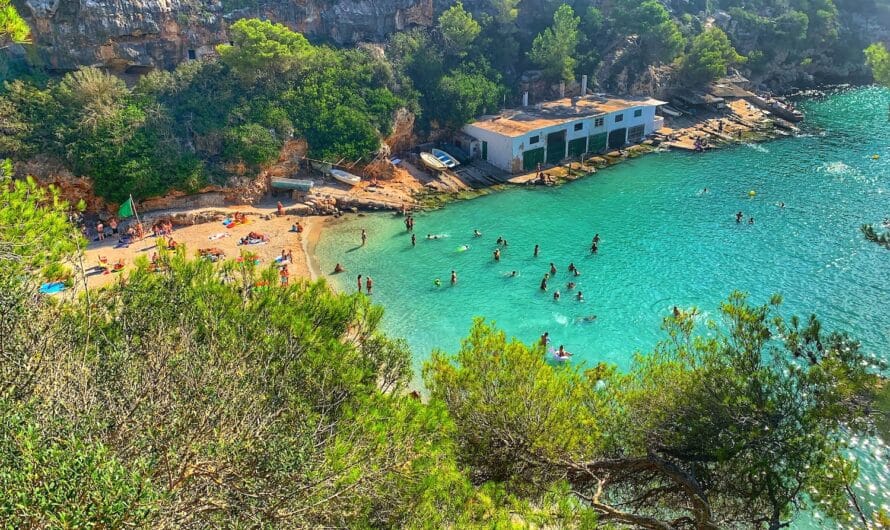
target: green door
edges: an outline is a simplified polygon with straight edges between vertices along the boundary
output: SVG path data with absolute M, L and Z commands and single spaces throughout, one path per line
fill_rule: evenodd
M 482 155 L 481 153 L 482 160 L 487 160 L 488 152 L 488 144 L 486 141 L 482 141 Z
M 537 169 L 538 164 L 544 162 L 545 151 L 543 147 L 534 149 L 523 152 L 523 171 L 532 171 Z
M 569 141 L 568 146 L 568 157 L 579 157 L 584 154 L 587 150 L 587 137 L 582 137 Z
M 600 153 L 606 150 L 608 133 L 601 133 L 599 134 L 589 136 L 588 151 L 592 153 Z
M 566 131 L 562 130 L 554 133 L 547 134 L 547 147 L 546 160 L 548 164 L 557 164 L 566 157 Z
M 624 128 L 614 130 L 609 133 L 609 138 L 608 143 L 610 149 L 617 149 L 623 147 L 627 142 L 627 130 L 628 129 Z

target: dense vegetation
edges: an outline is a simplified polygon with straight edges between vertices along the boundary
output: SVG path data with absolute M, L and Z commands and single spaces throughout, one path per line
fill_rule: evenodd
M 231 174 L 243 166 L 253 167 L 275 160 L 284 142 L 297 136 L 308 141 L 310 157 L 332 160 L 371 157 L 378 147 L 380 135 L 388 133 L 394 110 L 405 103 L 389 90 L 395 79 L 388 64 L 365 51 L 311 46 L 305 38 L 279 25 L 244 19 L 232 26 L 233 46 L 220 46 L 220 60 L 184 64 L 174 72 L 154 72 L 143 77 L 131 90 L 115 77 L 92 68 L 76 71 L 42 89 L 20 81 L 8 83 L 0 107 L 4 110 L 1 127 L 5 132 L 0 150 L 20 158 L 48 153 L 66 162 L 76 174 L 92 176 L 97 194 L 117 202 L 131 194 L 141 198 L 156 195 L 174 187 L 191 191 L 217 176 Z
M 666 339 L 624 374 L 611 366 L 553 366 L 545 362 L 544 347 L 521 344 L 479 320 L 457 354 L 437 353 L 423 371 L 430 395 L 426 403 L 409 394 L 410 360 L 405 344 L 379 333 L 381 311 L 361 295 L 335 295 L 321 282 L 277 287 L 275 272 L 254 270 L 252 265 L 190 261 L 183 253 L 163 254 L 157 269 L 144 263 L 123 282 L 67 301 L 35 296 L 34 273 L 47 263 L 78 260 L 79 239 L 65 219 L 69 207 L 27 181 L 13 186 L 5 176 L 0 184 L 0 214 L 16 215 L 20 223 L 0 222 L 0 437 L 0 521 L 11 528 L 283 528 L 306 527 L 395 528 L 500 528 L 530 525 L 589 528 L 595 524 L 620 523 L 646 528 L 685 527 L 778 528 L 809 504 L 840 520 L 882 517 L 848 505 L 857 468 L 843 455 L 847 438 L 872 429 L 873 394 L 879 384 L 873 362 L 847 335 L 826 332 L 815 317 L 802 321 L 781 317 L 778 298 L 760 307 L 735 294 L 721 307 L 721 320 L 700 331 L 693 312 L 665 319 Z
M 890 52 L 883 43 L 874 43 L 865 49 L 866 60 L 867 64 L 871 70 L 874 78 L 877 83 L 890 87 Z
M 9 80 L 0 92 L 0 154 L 20 161 L 40 155 L 58 158 L 76 174 L 92 177 L 98 195 L 117 202 L 131 194 L 140 199 L 174 189 L 192 191 L 209 182 L 226 183 L 233 175 L 254 173 L 258 167 L 276 161 L 284 143 L 293 138 L 306 139 L 310 157 L 329 161 L 371 159 L 391 127 L 395 109 L 404 107 L 416 114 L 420 133 L 454 129 L 476 116 L 517 102 L 527 87 L 537 99 L 553 96 L 556 81 L 573 81 L 586 72 L 595 88 L 624 91 L 638 81 L 647 86 L 652 66 L 661 71 L 659 84 L 701 85 L 738 67 L 755 81 L 785 87 L 809 75 L 819 80 L 865 71 L 863 53 L 871 27 L 890 22 L 890 0 L 792 0 L 784 3 L 761 0 L 726 0 L 685 2 L 621 0 L 606 3 L 590 0 L 559 1 L 473 0 L 466 8 L 460 1 L 436 16 L 435 26 L 396 33 L 383 47 L 367 46 L 346 50 L 314 45 L 281 25 L 243 19 L 229 27 L 233 44 L 219 47 L 219 58 L 185 63 L 172 72 L 152 72 L 130 89 L 109 75 L 88 68 L 53 81 L 33 69 L 17 80 Z M 0 5 L 0 27 L 5 30 L 1 43 L 27 38 L 26 29 L 8 2 Z M 878 44 L 867 55 L 876 79 L 886 79 L 886 58 Z M 523 74 L 539 70 L 541 83 L 522 84 Z

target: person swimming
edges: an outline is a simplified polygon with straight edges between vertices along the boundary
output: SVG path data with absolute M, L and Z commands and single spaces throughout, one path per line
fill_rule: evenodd
M 463 246 L 458 247 L 458 251 L 460 252 L 469 250 L 470 248 L 471 247 L 467 244 L 461 245 Z
M 568 267 L 568 271 L 570 272 L 574 272 L 575 270 L 575 266 L 573 262 L 571 262 Z
M 566 286 L 567 291 L 568 290 L 572 290 L 575 288 L 576 284 L 575 282 L 568 282 Z
M 736 220 L 737 224 L 740 224 L 744 216 L 742 211 L 738 211 L 736 215 Z
M 433 282 L 434 286 L 439 287 L 441 286 L 441 280 L 438 278 L 436 278 Z
M 516 277 L 518 274 L 516 270 L 514 270 L 508 275 L 511 277 Z
M 502 236 L 501 237 L 500 235 L 496 241 L 497 246 L 502 244 L 504 240 Z
M 576 318 L 576 322 L 581 323 L 590 323 L 594 322 L 597 318 L 597 316 L 595 315 L 586 315 L 588 316 L 580 317 Z
M 482 235 L 482 234 L 478 229 L 474 229 L 473 234 L 474 237 L 481 237 Z
M 558 301 L 560 298 L 560 293 L 558 290 L 554 292 L 553 297 L 554 301 Z
M 560 345 L 557 351 L 554 352 L 555 355 L 561 359 L 567 359 L 571 356 L 573 355 L 573 354 L 565 350 L 564 346 Z
M 754 218 L 755 217 L 750 217 L 748 223 L 749 225 L 753 225 L 755 223 Z
M 551 275 L 555 275 L 557 272 L 557 270 L 554 264 L 554 263 L 551 262 L 550 265 L 550 273 Z
M 576 267 L 574 271 L 574 276 L 576 277 L 581 275 L 580 270 Z
M 540 285 L 540 290 L 545 291 L 547 291 L 548 288 L 547 283 L 548 278 L 546 274 L 542 279 Z
M 496 262 L 499 262 L 501 257 L 500 249 L 495 249 L 493 253 L 493 257 Z
M 581 301 L 583 301 L 583 295 L 581 291 L 578 291 L 577 295 L 576 296 L 576 300 Z

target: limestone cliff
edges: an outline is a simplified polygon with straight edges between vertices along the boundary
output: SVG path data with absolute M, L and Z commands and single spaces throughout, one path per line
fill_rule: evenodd
M 216 44 L 228 42 L 227 27 L 237 19 L 255 17 L 282 23 L 312 39 L 347 44 L 363 41 L 378 41 L 395 31 L 418 25 L 431 25 L 433 14 L 433 0 L 38 0 L 13 0 L 31 26 L 38 55 L 50 70 L 66 71 L 85 65 L 103 66 L 117 73 L 138 74 L 156 68 L 170 69 L 180 62 L 212 53 Z

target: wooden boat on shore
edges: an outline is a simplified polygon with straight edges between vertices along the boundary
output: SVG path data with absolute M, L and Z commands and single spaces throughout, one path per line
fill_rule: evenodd
M 460 164 L 458 160 L 448 153 L 442 150 L 438 149 L 432 149 L 431 152 L 433 156 L 434 156 L 448 168 L 453 168 Z
M 314 183 L 312 180 L 300 179 L 295 179 L 280 177 L 271 177 L 271 187 L 277 189 L 294 190 L 304 192 L 308 192 L 314 187 Z
M 682 116 L 682 112 L 667 105 L 663 105 L 659 107 L 659 109 L 663 115 L 671 117 L 678 117 Z
M 444 171 L 449 168 L 440 160 L 431 153 L 427 152 L 421 152 L 420 155 L 421 160 L 427 167 L 436 171 Z
M 330 174 L 334 179 L 342 183 L 352 186 L 354 186 L 361 182 L 361 177 L 345 171 L 337 169 L 331 169 Z

